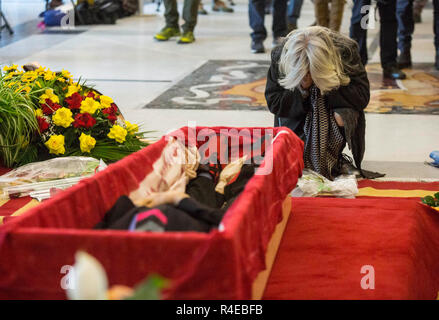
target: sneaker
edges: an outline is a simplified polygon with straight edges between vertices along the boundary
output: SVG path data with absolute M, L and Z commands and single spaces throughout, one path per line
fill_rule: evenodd
M 396 66 L 390 65 L 392 66 L 385 67 L 383 70 L 383 77 L 388 79 L 401 80 L 405 79 L 406 78 L 406 74 L 403 72 Z
M 186 44 L 193 43 L 195 40 L 194 36 L 192 31 L 186 31 L 188 32 L 184 32 L 178 41 L 179 44 Z
M 234 12 L 234 9 L 231 8 L 226 6 L 226 5 L 223 1 L 219 0 L 215 0 L 212 9 L 214 11 L 218 11 L 230 13 Z
M 174 37 L 176 37 L 180 36 L 180 32 L 179 28 L 167 27 L 164 28 L 154 36 L 155 39 L 159 41 L 166 41 Z
M 203 15 L 207 15 L 208 13 L 204 8 L 202 3 L 200 2 L 199 6 L 198 7 L 198 14 Z
M 265 51 L 265 49 L 262 41 L 252 41 L 251 46 L 251 52 L 254 53 L 264 53 Z

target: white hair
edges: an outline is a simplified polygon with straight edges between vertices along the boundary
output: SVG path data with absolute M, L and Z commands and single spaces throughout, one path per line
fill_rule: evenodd
M 333 38 L 335 37 L 338 45 L 342 45 L 347 47 L 352 46 L 352 40 L 340 34 L 334 32 L 324 27 L 314 26 L 306 28 L 295 30 L 289 34 L 283 47 L 279 63 L 280 78 L 278 82 L 282 87 L 292 90 L 298 87 L 303 79 L 309 72 L 316 87 L 324 94 L 343 85 L 349 84 L 350 78 L 345 72 L 342 60 L 338 49 L 334 44 Z

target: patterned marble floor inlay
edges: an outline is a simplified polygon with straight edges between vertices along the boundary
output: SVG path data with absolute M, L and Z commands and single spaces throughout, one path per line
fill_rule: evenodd
M 381 68 L 379 64 L 372 64 L 367 66 L 368 75 L 371 88 L 371 100 L 365 112 L 376 113 L 399 114 L 439 114 L 439 71 L 434 70 L 433 64 L 424 63 L 422 64 L 414 64 L 413 68 L 407 69 L 403 69 L 407 76 L 406 80 L 383 80 Z
M 144 107 L 144 108 L 165 109 L 240 110 L 267 110 L 264 94 L 267 72 L 269 65 L 269 61 L 247 60 L 209 60 L 199 68 Z M 382 71 L 379 64 L 369 64 L 367 68 L 371 91 L 371 99 L 366 111 L 370 113 L 405 114 L 439 114 L 439 72 L 433 69 L 432 64 L 415 64 L 413 68 L 404 70 L 407 75 L 407 79 L 400 81 L 382 79 Z
M 162 94 L 144 108 L 166 109 L 194 109 L 235 110 L 266 110 L 266 103 L 264 95 L 266 77 L 269 66 L 269 61 L 247 60 L 209 60 L 199 68 Z

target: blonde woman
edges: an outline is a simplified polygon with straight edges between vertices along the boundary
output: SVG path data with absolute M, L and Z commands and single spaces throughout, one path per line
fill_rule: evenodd
M 314 26 L 292 31 L 272 53 L 272 62 L 268 73 L 265 94 L 269 110 L 275 114 L 275 126 L 285 126 L 290 128 L 305 142 L 304 159 L 306 167 L 330 179 L 342 173 L 353 173 L 372 178 L 380 175 L 360 169 L 365 149 L 365 117 L 363 111 L 368 104 L 370 96 L 369 83 L 366 72 L 359 56 L 356 42 L 341 34 L 324 27 Z M 341 154 L 347 142 L 352 151 L 358 170 Z

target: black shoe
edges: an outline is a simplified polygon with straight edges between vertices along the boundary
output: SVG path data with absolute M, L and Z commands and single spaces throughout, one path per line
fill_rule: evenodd
M 342 153 L 342 155 L 339 161 L 340 161 L 340 170 L 339 174 L 342 175 L 355 175 L 356 177 L 360 177 L 361 175 L 360 170 L 355 167 L 353 163 L 353 159 L 347 155 Z
M 411 55 L 410 50 L 406 50 L 402 51 L 398 58 L 397 62 L 399 70 L 400 69 L 408 68 L 412 67 Z
M 265 49 L 262 41 L 252 41 L 251 46 L 251 52 L 254 53 L 264 53 L 265 51 Z
M 400 70 L 397 66 L 391 66 L 389 67 L 385 67 L 383 70 L 383 77 L 385 78 L 398 80 L 402 80 L 406 78 L 406 74 Z

